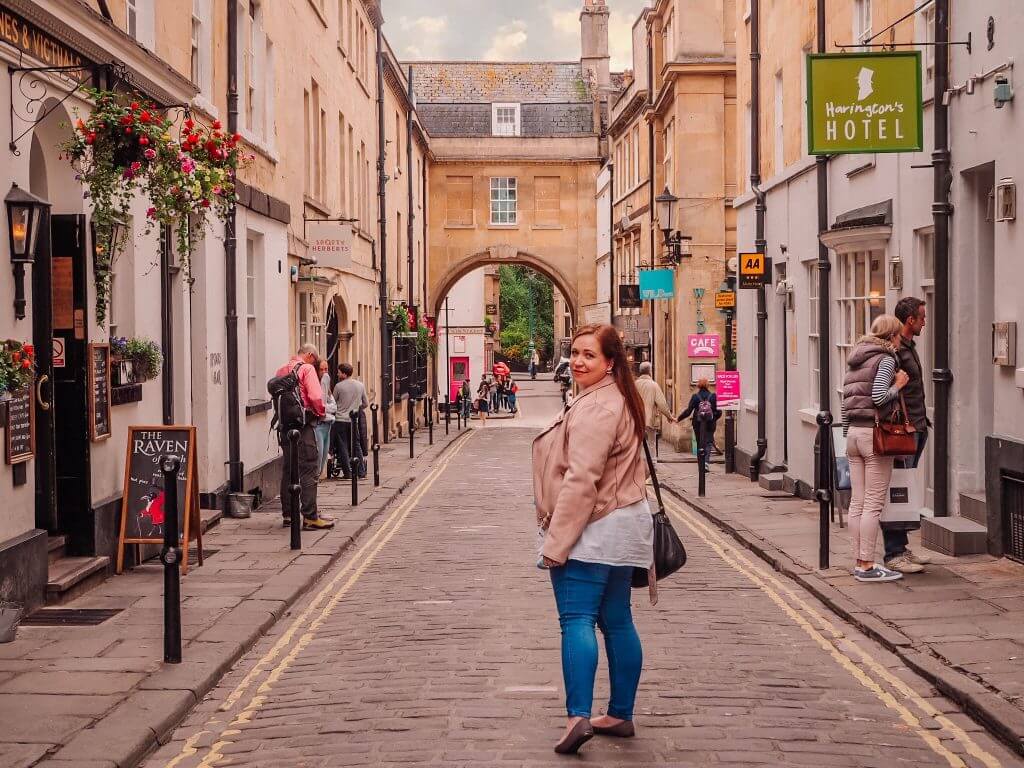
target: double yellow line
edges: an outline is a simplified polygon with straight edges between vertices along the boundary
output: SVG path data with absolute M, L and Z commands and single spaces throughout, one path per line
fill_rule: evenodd
M 796 624 L 839 665 L 887 707 L 895 712 L 906 726 L 924 741 L 931 750 L 953 768 L 965 768 L 966 764 L 958 755 L 952 752 L 929 730 L 924 727 L 917 713 L 936 721 L 950 737 L 961 744 L 966 752 L 987 768 L 1001 768 L 1000 761 L 982 748 L 960 727 L 888 670 L 858 643 L 846 637 L 844 633 L 772 572 L 755 564 L 746 553 L 728 541 L 718 530 L 672 499 L 665 498 L 665 509 L 693 534 L 707 544 L 723 561 L 758 587 Z M 833 642 L 844 638 L 843 649 Z
M 317 632 L 371 564 L 383 548 L 400 529 L 412 511 L 474 434 L 471 430 L 431 469 L 415 489 L 385 520 L 377 530 L 334 577 L 329 580 L 265 655 L 259 659 L 217 710 L 222 713 L 231 712 L 255 685 L 255 692 L 241 711 L 225 725 L 220 715 L 215 715 L 206 723 L 206 727 L 187 739 L 180 753 L 166 763 L 165 768 L 173 768 L 188 758 L 199 753 L 198 743 L 211 734 L 216 734 L 215 740 L 199 764 L 203 768 L 214 766 L 224 756 L 223 751 L 241 732 L 237 726 L 249 722 L 262 707 L 274 685 L 315 637 Z M 265 671 L 267 676 L 257 686 L 256 682 Z

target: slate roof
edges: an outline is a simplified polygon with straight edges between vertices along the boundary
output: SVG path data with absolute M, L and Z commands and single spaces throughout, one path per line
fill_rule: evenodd
M 590 89 L 584 79 L 579 62 L 449 62 L 406 62 L 403 66 L 412 66 L 414 73 L 414 86 L 418 103 L 445 104 L 486 104 L 502 102 L 545 104 L 591 104 L 592 100 Z

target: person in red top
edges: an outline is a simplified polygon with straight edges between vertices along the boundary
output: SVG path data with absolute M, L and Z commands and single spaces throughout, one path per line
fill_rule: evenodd
M 303 529 L 325 529 L 334 527 L 333 519 L 319 515 L 317 505 L 317 489 L 319 473 L 319 453 L 315 433 L 315 424 L 326 412 L 317 368 L 319 360 L 316 347 L 305 343 L 290 360 L 276 372 L 276 376 L 285 376 L 298 366 L 297 374 L 302 402 L 309 413 L 306 422 L 300 430 L 297 451 L 297 461 L 300 487 L 299 510 L 303 516 Z M 284 525 L 290 525 L 291 517 L 296 511 L 291 508 L 291 498 L 289 491 L 291 468 L 290 451 L 286 448 L 284 452 L 284 463 L 280 486 L 280 493 Z

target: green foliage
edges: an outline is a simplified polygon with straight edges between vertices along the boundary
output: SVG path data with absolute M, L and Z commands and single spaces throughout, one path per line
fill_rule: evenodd
M 527 267 L 520 265 L 503 265 L 499 268 L 501 329 L 500 338 L 502 352 L 510 358 L 527 363 L 530 355 L 531 329 L 531 314 L 533 318 L 533 340 L 541 358 L 550 359 L 553 348 L 553 287 L 550 281 Z
M 31 384 L 34 375 L 35 357 L 33 345 L 10 339 L 5 341 L 0 341 L 0 394 L 18 392 Z
M 410 316 L 407 307 L 401 304 L 397 304 L 392 306 L 389 312 L 389 316 L 392 324 L 392 331 L 395 333 L 405 333 L 410 331 Z
M 131 362 L 131 374 L 135 383 L 140 383 L 156 378 L 161 372 L 163 361 L 162 353 L 159 346 L 156 342 L 142 338 L 111 337 L 110 342 L 111 351 L 115 357 L 126 360 Z

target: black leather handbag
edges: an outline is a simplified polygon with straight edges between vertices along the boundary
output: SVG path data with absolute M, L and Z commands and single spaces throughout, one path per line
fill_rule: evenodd
M 660 487 L 648 444 L 644 439 L 643 446 L 657 501 L 658 511 L 653 514 L 654 531 L 653 552 L 653 562 L 656 581 L 660 580 L 676 572 L 685 565 L 687 558 L 685 547 L 673 527 L 664 509 Z M 649 586 L 649 569 L 641 568 L 634 568 L 632 579 L 632 588 L 644 588 Z

